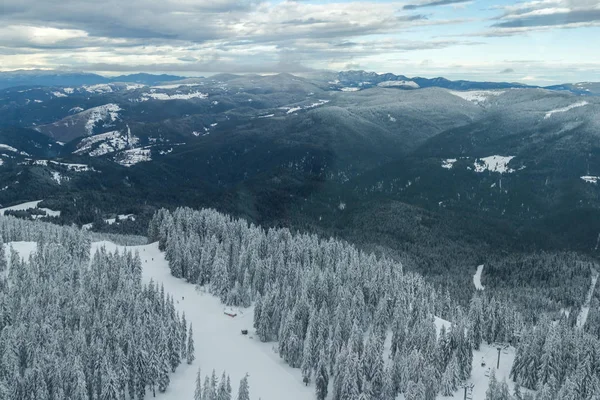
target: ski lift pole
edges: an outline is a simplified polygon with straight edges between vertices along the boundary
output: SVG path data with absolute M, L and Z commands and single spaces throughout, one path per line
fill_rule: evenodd
M 500 357 L 501 352 L 502 348 L 503 347 L 497 347 L 498 353 L 497 366 L 497 370 L 499 369 Z
M 468 397 L 469 391 L 471 391 L 473 389 L 474 385 L 473 383 L 470 384 L 464 383 L 460 386 L 464 388 L 464 400 L 470 400 L 472 399 L 472 395 L 471 397 Z

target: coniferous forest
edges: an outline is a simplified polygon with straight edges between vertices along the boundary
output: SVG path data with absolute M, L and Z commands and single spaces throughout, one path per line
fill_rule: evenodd
M 141 263 L 138 256 L 129 252 L 112 254 L 101 249 L 90 257 L 91 236 L 78 229 L 20 220 L 3 216 L 0 220 L 0 236 L 4 242 L 37 241 L 37 250 L 27 259 L 22 259 L 14 249 L 5 257 L 4 246 L 0 247 L 0 335 L 0 399 L 25 400 L 65 399 L 142 400 L 149 393 L 164 392 L 169 385 L 170 375 L 182 362 L 194 360 L 193 346 L 188 345 L 185 317 L 175 310 L 173 299 L 154 283 L 143 285 L 141 281 Z
M 253 306 L 252 324 L 260 342 L 275 342 L 273 349 L 290 367 L 300 369 L 304 382 L 312 387 L 316 399 L 394 399 L 401 393 L 407 400 L 430 400 L 454 394 L 471 377 L 475 352 L 485 345 L 513 345 L 517 350 L 510 374 L 511 383 L 497 381 L 492 368 L 486 400 L 561 399 L 597 400 L 600 389 L 600 339 L 594 295 L 590 300 L 590 316 L 583 326 L 566 312 L 557 317 L 556 304 L 570 305 L 575 312 L 584 306 L 585 298 L 569 304 L 559 291 L 546 290 L 559 278 L 546 275 L 547 286 L 540 285 L 552 302 L 536 306 L 536 319 L 525 313 L 520 299 L 509 300 L 511 282 L 499 284 L 496 291 L 475 291 L 466 307 L 416 273 L 405 270 L 399 262 L 360 250 L 347 242 L 279 229 L 265 229 L 215 211 L 181 208 L 171 211 L 161 208 L 149 223 L 148 239 L 163 250 L 173 276 L 204 288 L 228 306 L 245 308 Z M 28 259 L 7 245 L 1 246 L 0 263 L 0 399 L 141 399 L 167 390 L 172 375 L 181 363 L 193 363 L 196 357 L 192 337 L 193 328 L 177 310 L 173 298 L 154 282 L 142 284 L 142 265 L 139 255 L 128 251 L 111 253 L 101 247 L 91 255 L 92 241 L 109 240 L 140 245 L 141 238 L 97 233 L 35 221 L 1 217 L 0 236 L 3 242 L 36 242 Z M 531 258 L 491 262 L 483 283 L 502 282 L 510 262 L 530 265 L 529 273 L 536 277 L 536 266 L 561 265 L 577 261 L 577 256 L 542 254 Z M 227 373 L 202 377 L 198 369 L 195 399 L 229 400 L 235 396 Z M 239 384 L 238 398 L 250 398 L 248 376 Z M 594 274 L 590 266 L 580 261 L 574 276 Z
M 506 383 L 491 378 L 487 396 L 489 400 L 534 398 L 529 390 L 537 390 L 536 399 L 596 399 L 600 390 L 600 337 L 573 325 L 568 318 L 553 320 L 543 316 L 535 321 L 524 317 L 516 305 L 479 292 L 474 294 L 468 307 L 460 307 L 445 294 L 439 293 L 418 274 L 404 271 L 399 263 L 363 252 L 346 243 L 331 239 L 324 240 L 312 235 L 292 233 L 286 229 L 264 229 L 210 210 L 194 211 L 186 207 L 174 211 L 160 210 L 150 223 L 149 238 L 164 249 L 173 275 L 194 284 L 207 287 L 226 304 L 245 307 L 254 304 L 254 326 L 261 341 L 277 341 L 277 352 L 291 367 L 300 368 L 306 381 L 314 382 L 316 399 L 326 399 L 329 391 L 332 399 L 393 399 L 402 392 L 407 400 L 435 399 L 437 395 L 447 396 L 455 392 L 461 383 L 470 377 L 474 351 L 484 343 L 509 343 L 518 348 L 511 375 L 517 386 L 510 392 Z M 434 315 L 448 319 L 453 324 L 437 333 Z M 390 351 L 386 353 L 384 343 L 391 334 Z

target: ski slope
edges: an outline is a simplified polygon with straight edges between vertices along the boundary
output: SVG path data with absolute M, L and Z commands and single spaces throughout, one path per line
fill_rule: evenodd
M 252 399 L 273 400 L 314 400 L 314 386 L 304 386 L 300 370 L 289 367 L 272 349 L 276 343 L 262 343 L 253 334 L 253 309 L 240 309 L 237 317 L 233 318 L 224 314 L 225 307 L 218 299 L 207 293 L 197 291 L 195 286 L 172 276 L 163 254 L 159 251 L 157 242 L 146 246 L 132 246 L 127 249 L 139 252 L 143 267 L 143 282 L 148 283 L 151 279 L 158 284 L 163 284 L 166 292 L 174 296 L 176 309 L 180 312 L 185 312 L 187 322 L 193 325 L 196 359 L 192 365 L 182 364 L 171 377 L 171 384 L 163 395 L 156 394 L 158 399 L 169 400 L 193 399 L 197 369 L 201 367 L 203 376 L 211 373 L 214 368 L 219 376 L 224 369 L 230 375 L 235 392 L 244 374 L 249 373 L 250 393 Z M 109 242 L 97 242 L 92 244 L 92 252 L 103 246 L 109 251 L 126 249 Z M 249 335 L 245 336 L 241 334 L 241 329 L 249 329 Z M 151 399 L 152 395 L 148 393 L 147 398 Z
M 262 343 L 253 335 L 253 308 L 233 309 L 238 315 L 232 318 L 224 314 L 226 307 L 216 298 L 193 285 L 171 275 L 167 262 L 157 243 L 141 246 L 122 246 L 105 241 L 92 243 L 92 254 L 103 247 L 110 252 L 128 250 L 139 253 L 142 263 L 142 278 L 144 283 L 153 282 L 164 285 L 165 292 L 174 296 L 176 310 L 185 313 L 187 321 L 193 325 L 196 359 L 192 366 L 182 363 L 171 377 L 171 383 L 165 393 L 157 393 L 157 400 L 174 400 L 193 399 L 197 369 L 201 366 L 203 377 L 210 374 L 214 368 L 219 376 L 225 370 L 230 375 L 235 392 L 241 378 L 248 372 L 251 399 L 274 400 L 315 400 L 314 385 L 304 386 L 300 370 L 289 367 L 273 350 L 278 345 L 274 342 Z M 481 349 L 473 352 L 472 376 L 467 383 L 473 383 L 472 400 L 483 400 L 488 387 L 490 367 L 496 369 L 498 353 L 495 345 L 482 344 Z M 515 348 L 509 347 L 501 350 L 500 367 L 496 372 L 497 379 L 501 382 L 506 379 L 512 391 L 513 384 L 509 381 L 509 375 L 515 356 Z M 36 242 L 11 242 L 6 245 L 6 257 L 10 257 L 9 247 L 14 248 L 25 259 L 38 248 Z M 439 332 L 442 326 L 449 330 L 452 323 L 436 317 L 435 324 Z M 464 398 L 464 389 L 461 388 L 451 397 L 436 396 L 438 400 Z M 391 338 L 390 334 L 385 346 L 388 355 Z M 242 328 L 250 331 L 247 336 L 241 334 Z M 404 395 L 399 395 L 396 400 L 404 400 Z M 153 399 L 151 392 L 145 398 Z

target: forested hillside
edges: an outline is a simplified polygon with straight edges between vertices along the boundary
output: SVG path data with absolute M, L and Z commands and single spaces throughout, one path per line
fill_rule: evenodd
M 185 317 L 175 311 L 173 299 L 154 284 L 141 284 L 141 263 L 138 256 L 129 252 L 111 254 L 101 249 L 90 258 L 91 237 L 81 230 L 44 223 L 27 222 L 10 217 L 0 217 L 0 235 L 5 243 L 26 241 L 33 251 L 28 259 L 24 259 L 9 246 L 0 246 L 0 387 L 0 398 L 17 400 L 34 399 L 104 399 L 108 400 L 127 399 L 143 400 L 148 392 L 164 392 L 168 387 L 171 373 L 175 371 L 180 363 L 194 360 L 193 343 L 188 341 Z

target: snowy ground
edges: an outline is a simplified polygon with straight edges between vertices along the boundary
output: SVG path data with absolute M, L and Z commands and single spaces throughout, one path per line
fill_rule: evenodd
M 574 108 L 581 107 L 590 104 L 586 101 L 581 101 L 576 103 L 575 103 L 568 106 L 556 109 L 549 111 L 545 114 L 544 119 L 546 119 L 550 118 L 553 114 L 566 112 Z
M 473 277 L 473 281 L 475 286 L 477 290 L 484 290 L 484 287 L 481 282 L 481 277 L 484 266 L 483 264 L 478 266 L 476 272 Z
M 481 158 L 476 160 L 474 164 L 475 171 L 480 173 L 486 171 L 502 173 L 511 173 L 515 171 L 507 166 L 514 157 L 515 156 L 506 156 L 494 155 L 487 157 Z
M 92 253 L 103 246 L 109 251 L 128 249 L 139 253 L 143 268 L 143 282 L 148 283 L 151 279 L 156 283 L 164 285 L 165 292 L 173 295 L 179 312 L 185 312 L 187 321 L 193 325 L 196 354 L 196 360 L 190 367 L 184 362 L 171 377 L 171 384 L 164 394 L 157 393 L 157 399 L 170 400 L 193 399 L 197 369 L 201 367 L 203 376 L 209 374 L 215 369 L 218 377 L 224 369 L 231 377 L 233 385 L 236 389 L 239 381 L 247 372 L 250 376 L 250 391 L 252 399 L 277 400 L 314 399 L 314 385 L 306 387 L 303 383 L 300 370 L 291 368 L 281 360 L 273 350 L 277 343 L 262 343 L 254 336 L 252 308 L 244 309 L 235 309 L 238 315 L 232 318 L 224 314 L 226 308 L 218 299 L 188 283 L 171 275 L 163 253 L 159 251 L 157 243 L 141 246 L 123 247 L 110 242 L 94 242 L 92 246 Z M 468 383 L 474 383 L 472 400 L 484 400 L 488 384 L 490 367 L 496 368 L 498 353 L 495 345 L 484 344 L 479 351 L 474 351 L 472 376 Z M 501 349 L 500 366 L 496 373 L 497 380 L 508 379 L 515 354 L 514 348 Z M 7 247 L 12 246 L 26 259 L 36 248 L 36 242 L 13 242 L 6 245 L 8 258 L 10 254 Z M 461 389 L 450 397 L 437 396 L 439 400 L 446 399 L 463 399 L 465 389 Z M 436 317 L 435 323 L 438 330 L 443 326 L 450 328 L 450 322 Z M 241 329 L 249 329 L 249 335 L 245 336 L 241 334 Z M 148 392 L 147 399 L 152 399 L 152 394 Z M 401 394 L 396 400 L 405 399 Z M 391 340 L 386 340 L 386 348 Z

